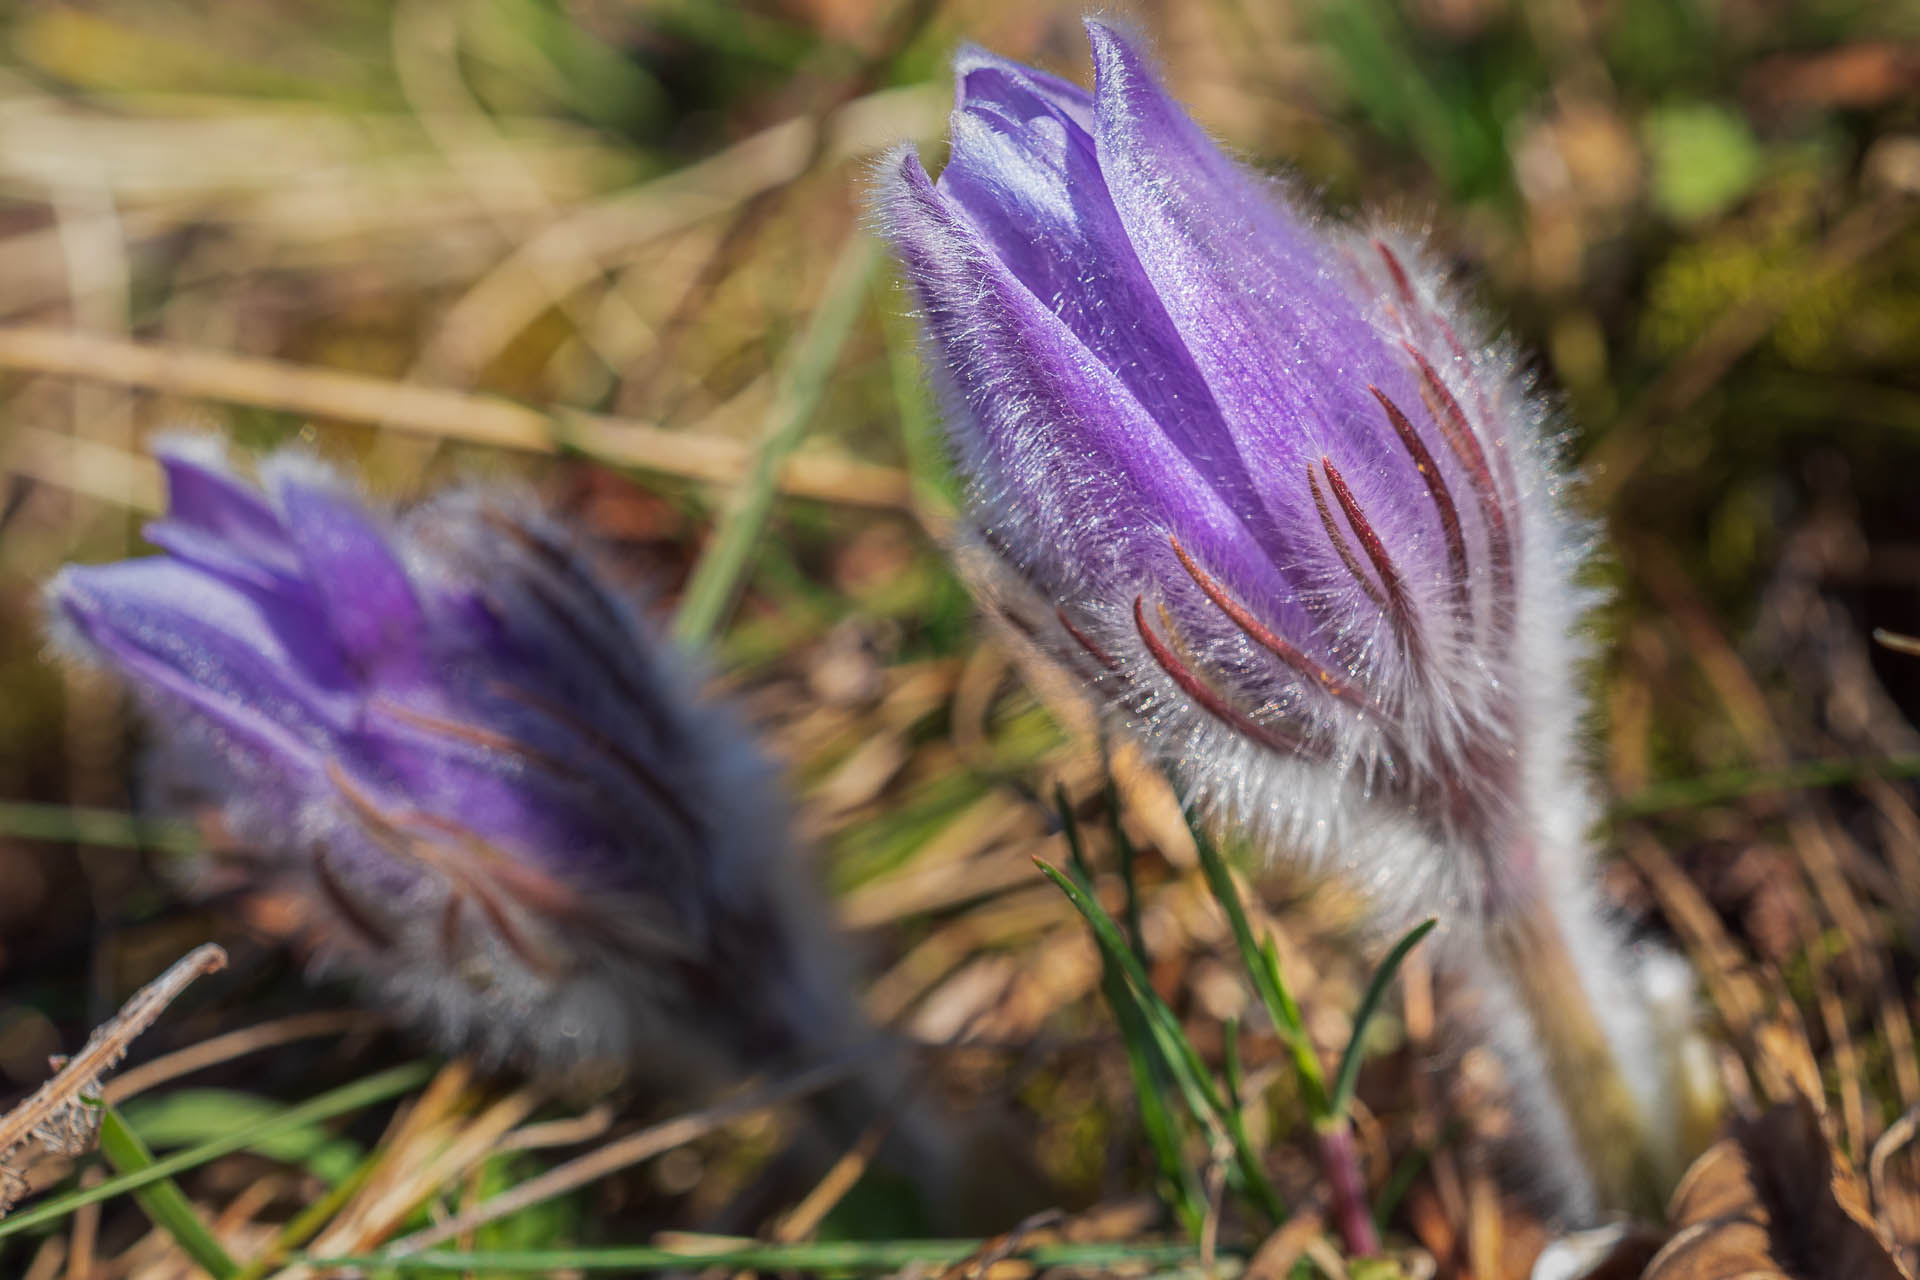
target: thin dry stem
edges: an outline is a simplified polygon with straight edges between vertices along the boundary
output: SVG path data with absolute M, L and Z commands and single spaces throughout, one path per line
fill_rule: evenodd
M 19 1149 L 30 1140 L 57 1155 L 76 1156 L 91 1149 L 99 1131 L 100 1077 L 123 1057 L 129 1046 L 195 978 L 223 969 L 228 959 L 222 947 L 205 943 L 178 961 L 159 978 L 138 990 L 114 1017 L 95 1029 L 80 1053 L 65 1061 L 52 1079 L 0 1119 L 0 1214 L 10 1207 L 26 1187 L 12 1164 Z
M 893 1126 L 891 1117 L 883 1117 L 868 1126 L 855 1143 L 831 1166 L 805 1198 L 777 1224 L 773 1233 L 775 1241 L 790 1243 L 806 1240 L 818 1229 L 819 1225 L 867 1171 Z
M 755 462 L 752 444 L 600 415 L 559 411 L 552 415 L 495 397 L 271 360 L 29 326 L 0 329 L 0 368 L 91 379 L 186 397 L 257 406 L 322 419 L 378 424 L 446 439 L 536 453 L 553 453 L 591 434 L 594 454 L 603 462 L 728 486 L 740 480 Z M 906 510 L 911 500 L 906 476 L 900 470 L 839 457 L 802 453 L 787 459 L 778 485 L 783 493 L 849 505 Z M 157 478 L 130 485 L 134 492 L 158 492 Z
M 306 1039 L 342 1034 L 359 1029 L 373 1029 L 384 1024 L 379 1015 L 359 1010 L 331 1010 L 289 1016 L 217 1036 L 155 1059 L 124 1072 L 104 1088 L 102 1096 L 107 1103 L 117 1105 L 160 1084 L 251 1053 Z
M 532 1178 L 447 1221 L 395 1241 L 386 1251 L 391 1257 L 415 1253 L 585 1185 L 625 1167 L 698 1139 L 725 1125 L 793 1101 L 842 1081 L 859 1068 L 859 1056 L 848 1055 L 803 1071 L 781 1083 L 644 1129 Z

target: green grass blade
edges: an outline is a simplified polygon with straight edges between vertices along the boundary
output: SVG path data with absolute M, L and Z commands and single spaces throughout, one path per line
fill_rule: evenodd
M 1438 917 L 1430 917 L 1415 927 L 1399 940 L 1375 971 L 1354 1016 L 1352 1032 L 1340 1063 L 1329 1102 L 1328 1118 L 1335 1119 L 1343 1117 L 1352 1098 L 1364 1052 L 1364 1038 L 1367 1028 L 1395 975 L 1411 950 L 1437 926 Z
M 1105 774 L 1105 801 L 1125 896 L 1124 918 L 1128 936 L 1136 955 L 1144 962 L 1145 956 L 1137 878 L 1137 852 L 1122 823 L 1119 792 L 1109 764 Z M 1102 744 L 1103 756 L 1107 748 L 1104 740 Z
M 122 811 L 25 802 L 0 802 L 0 834 L 18 838 L 133 849 L 150 849 L 182 855 L 198 852 L 202 845 L 191 824 L 144 818 Z
M 307 1125 L 393 1098 L 428 1081 L 434 1071 L 431 1063 L 418 1062 L 389 1069 L 321 1095 L 289 1109 L 275 1117 L 153 1162 L 145 1169 L 106 1180 L 96 1186 L 71 1192 L 0 1221 L 0 1239 L 64 1216 L 85 1205 L 99 1202 L 151 1185 L 288 1129 Z
M 1038 858 L 1035 865 L 1064 892 L 1092 929 L 1102 954 L 1113 959 L 1126 978 L 1130 992 L 1197 1121 L 1215 1127 L 1227 1111 L 1202 1062 L 1173 1015 L 1154 990 L 1145 971 L 1128 948 L 1116 923 L 1085 886 Z
M 1257 1152 L 1251 1148 L 1238 1109 L 1229 1107 L 1210 1077 L 1204 1063 L 1179 1024 L 1178 1019 L 1153 988 L 1142 964 L 1129 948 L 1117 924 L 1092 895 L 1089 888 L 1037 858 L 1035 864 L 1068 896 L 1093 930 L 1100 949 L 1128 979 L 1126 985 L 1158 1049 L 1180 1089 L 1194 1119 L 1228 1140 L 1236 1158 L 1231 1170 L 1235 1184 L 1277 1223 L 1284 1218 L 1284 1203 L 1266 1175 Z
M 1234 1154 L 1240 1189 L 1268 1218 L 1276 1228 L 1287 1219 L 1286 1206 L 1267 1174 L 1246 1130 L 1243 1113 L 1236 1108 L 1227 1113 L 1224 1122 Z
M 782 467 L 804 435 L 861 309 L 882 257 L 877 240 L 857 232 L 841 253 L 805 329 L 779 375 L 775 394 L 751 469 L 742 480 L 691 575 L 673 625 L 676 638 L 692 648 L 705 643 L 717 631 L 737 595 L 769 516 Z
M 242 1268 L 233 1280 L 258 1280 L 283 1263 L 290 1253 L 322 1230 L 384 1162 L 389 1153 L 386 1148 L 377 1148 L 358 1163 L 355 1169 L 321 1196 L 300 1210 L 264 1249 Z
M 1431 1152 L 1427 1147 L 1415 1147 L 1391 1170 L 1374 1203 L 1372 1210 L 1376 1224 L 1387 1223 L 1419 1175 L 1429 1163 Z
M 1607 812 L 1610 821 L 1652 816 L 1663 812 L 1710 807 L 1758 794 L 1815 789 L 1853 784 L 1867 778 L 1898 780 L 1920 777 L 1920 755 L 1908 754 L 1875 759 L 1835 759 L 1811 761 L 1779 770 L 1734 769 L 1652 784 L 1616 801 Z
M 570 1270 L 643 1272 L 716 1268 L 817 1273 L 824 1271 L 892 1272 L 919 1264 L 936 1267 L 953 1266 L 979 1251 L 985 1241 L 907 1239 L 880 1241 L 827 1241 L 780 1245 L 741 1240 L 738 1247 L 691 1251 L 642 1246 L 535 1250 L 429 1251 L 390 1258 L 379 1254 L 304 1257 L 299 1260 L 314 1268 L 402 1272 L 490 1272 L 543 1274 Z M 1122 1268 L 1192 1266 L 1201 1260 L 1195 1245 L 1176 1243 L 1063 1243 L 1034 1245 L 1006 1255 L 1042 1267 L 1064 1267 L 1105 1272 Z
M 173 1179 L 164 1176 L 132 1192 L 137 1202 L 153 1223 L 165 1230 L 191 1259 L 218 1280 L 232 1280 L 238 1268 L 217 1241 Z M 151 1151 L 114 1108 L 102 1106 L 98 1147 L 112 1166 L 122 1174 L 135 1174 L 149 1170 L 156 1164 Z
M 1228 1101 L 1232 1109 L 1237 1112 L 1243 1109 L 1244 1089 L 1244 1079 L 1240 1050 L 1240 1019 L 1236 1016 L 1227 1018 L 1223 1025 L 1224 1068 L 1223 1072 Z
M 1198 826 L 1192 828 L 1203 871 L 1213 895 L 1226 915 L 1245 964 L 1276 1031 L 1290 1047 L 1309 1110 L 1317 1117 L 1326 1113 L 1327 1094 L 1323 1070 L 1310 1042 L 1301 1013 L 1285 983 L 1271 939 L 1264 948 L 1254 936 L 1230 868 L 1216 846 Z
M 928 512 L 947 519 L 957 512 L 964 500 L 963 485 L 955 471 L 939 414 L 928 389 L 926 374 L 917 353 L 917 326 L 907 317 L 897 315 L 897 299 L 890 291 L 883 304 L 882 332 L 899 429 L 916 504 Z
M 1164 1058 L 1148 1019 L 1106 944 L 1099 941 L 1099 929 L 1094 929 L 1101 962 L 1103 994 L 1115 1017 L 1128 1058 L 1145 1131 L 1156 1158 L 1165 1188 L 1165 1198 L 1191 1237 L 1197 1238 L 1205 1222 L 1206 1202 L 1203 1184 L 1181 1150 L 1180 1127 L 1166 1104 L 1163 1091 L 1174 1068 Z M 1081 881 L 1091 882 L 1091 871 L 1081 840 L 1077 823 L 1064 787 L 1055 787 L 1055 802 L 1072 862 Z
M 1317 1051 L 1305 1029 L 1303 1017 L 1284 982 L 1275 941 L 1270 936 L 1261 949 L 1258 981 L 1264 982 L 1270 999 L 1278 1002 L 1287 1023 L 1275 1024 L 1281 1039 L 1289 1050 L 1310 1116 L 1317 1118 L 1326 1115 L 1327 1101 L 1323 1070 Z
M 1136 1093 L 1143 1128 L 1158 1165 L 1164 1189 L 1163 1197 L 1190 1237 L 1198 1239 L 1206 1217 L 1206 1196 L 1202 1181 L 1183 1151 L 1181 1127 L 1164 1097 L 1169 1074 L 1140 1011 L 1135 1007 L 1123 978 L 1102 951 L 1102 991 L 1118 1023 Z
M 1077 820 L 1074 816 L 1069 798 L 1064 785 L 1056 785 L 1054 793 L 1055 809 L 1061 823 L 1062 834 L 1068 846 L 1070 858 L 1080 880 L 1090 884 L 1092 879 L 1092 871 L 1081 840 Z

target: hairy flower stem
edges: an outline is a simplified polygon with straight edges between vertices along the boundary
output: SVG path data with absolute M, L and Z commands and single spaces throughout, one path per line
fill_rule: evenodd
M 1487 934 L 1488 953 L 1518 999 L 1544 1063 L 1546 1075 L 1586 1169 L 1598 1206 L 1660 1216 L 1669 1179 L 1659 1140 L 1632 1089 L 1595 1008 L 1591 978 L 1573 954 L 1561 923 L 1547 902 L 1538 898 L 1492 923 Z
M 1369 1203 L 1350 1123 L 1343 1114 L 1315 1124 L 1315 1139 L 1319 1165 L 1327 1183 L 1332 1217 L 1347 1252 L 1351 1257 L 1374 1257 L 1380 1253 L 1380 1243 Z

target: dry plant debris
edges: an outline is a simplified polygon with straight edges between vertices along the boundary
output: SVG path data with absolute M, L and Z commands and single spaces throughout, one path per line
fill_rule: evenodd
M 0 1216 L 13 1206 L 28 1188 L 21 1166 L 34 1145 L 56 1156 L 77 1157 L 92 1150 L 99 1134 L 102 1078 L 125 1054 L 131 1044 L 197 978 L 224 968 L 228 957 L 220 946 L 208 943 L 193 950 L 128 999 L 116 1015 L 95 1029 L 78 1055 L 51 1059 L 56 1075 L 0 1119 Z
M 1712 1147 L 1695 1162 L 1675 1192 L 1669 1214 L 1676 1233 L 1645 1267 L 1644 1280 L 1717 1280 L 1739 1276 L 1762 1280 L 1818 1280 L 1825 1277 L 1852 1277 L 1862 1280 L 1912 1280 L 1912 1273 L 1893 1251 L 1892 1233 L 1874 1217 L 1865 1182 L 1828 1138 L 1820 1111 L 1803 1095 L 1735 1125 L 1733 1135 Z

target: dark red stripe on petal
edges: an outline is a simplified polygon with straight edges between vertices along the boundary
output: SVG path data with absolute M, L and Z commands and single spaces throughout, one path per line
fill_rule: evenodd
M 1067 634 L 1108 671 L 1116 675 L 1121 674 L 1121 665 L 1096 642 L 1075 625 L 1069 618 L 1064 609 L 1056 608 L 1056 618 Z
M 1329 670 L 1271 631 L 1238 602 L 1187 553 L 1177 537 L 1169 537 L 1172 549 L 1183 566 L 1209 600 L 1253 640 L 1291 668 L 1315 682 L 1330 695 L 1359 709 L 1368 710 L 1368 700 L 1357 690 L 1337 677 Z
M 505 699 L 516 702 L 545 716 L 576 736 L 605 757 L 618 763 L 632 780 L 674 820 L 689 840 L 697 840 L 700 832 L 699 821 L 680 794 L 650 764 L 628 749 L 619 741 L 571 711 L 559 701 L 542 696 L 525 685 L 503 681 L 489 681 L 488 690 Z
M 1428 406 L 1452 452 L 1466 472 L 1477 497 L 1485 524 L 1500 616 L 1511 616 L 1515 590 L 1512 539 L 1502 502 L 1483 447 L 1466 414 L 1433 365 L 1410 343 L 1405 348 L 1419 367 Z
M 1426 446 L 1395 402 L 1377 387 L 1369 385 L 1369 389 L 1381 405 L 1391 425 L 1407 450 L 1426 486 L 1440 519 L 1447 547 L 1456 604 L 1464 620 L 1471 622 L 1470 602 L 1468 592 L 1468 560 L 1457 507 L 1443 476 Z
M 1388 612 L 1410 638 L 1415 632 L 1415 622 L 1405 595 L 1403 580 L 1388 551 L 1338 469 L 1323 455 L 1321 463 L 1334 497 L 1379 576 L 1386 595 Z
M 516 860 L 510 852 L 454 821 L 431 813 L 412 811 L 405 818 L 444 839 L 433 846 L 444 854 L 463 855 L 491 882 L 497 882 L 521 904 L 549 918 L 579 923 L 592 917 L 580 894 L 541 868 Z M 466 868 L 451 868 L 464 875 Z
M 1366 572 L 1334 519 L 1316 472 L 1310 465 L 1307 473 L 1317 512 L 1330 541 L 1349 573 L 1377 608 L 1384 613 L 1387 608 L 1386 600 Z
M 1305 752 L 1305 743 L 1295 736 L 1262 724 L 1232 704 L 1183 663 L 1170 647 L 1153 632 L 1145 619 L 1143 598 L 1137 596 L 1133 609 L 1137 629 L 1148 652 L 1180 689 L 1216 718 L 1235 731 L 1276 753 L 1293 755 Z
M 523 934 L 508 912 L 485 887 L 470 882 L 466 887 L 499 938 L 527 969 L 536 975 L 550 980 L 565 977 L 575 967 L 546 948 L 536 945 Z
M 440 944 L 443 953 L 450 962 L 457 962 L 461 955 L 461 910 L 465 899 L 457 892 L 449 892 L 442 908 L 440 926 Z
M 1383 261 L 1403 302 L 1410 308 L 1415 305 L 1416 299 L 1409 277 L 1397 256 L 1382 240 L 1374 239 L 1373 246 Z
M 537 694 L 524 685 L 492 679 L 485 685 L 490 693 L 542 715 L 621 768 L 673 820 L 690 840 L 698 833 L 697 820 L 680 796 L 646 763 L 613 738 L 555 701 Z M 494 729 L 417 710 L 380 694 L 368 700 L 370 707 L 416 729 L 513 757 L 536 767 L 558 779 L 578 785 L 583 777 L 577 765 Z M 630 815 L 606 815 L 616 820 Z
M 538 894 L 533 880 L 548 879 L 512 862 L 510 856 L 454 824 L 409 810 L 397 814 L 388 812 L 334 761 L 326 764 L 327 776 L 371 836 L 395 855 L 416 862 L 441 875 L 452 893 L 465 892 L 476 903 L 504 944 L 532 971 L 544 977 L 561 977 L 572 968 L 563 959 L 531 943 L 493 895 L 493 879 L 502 880 L 523 901 Z M 451 845 L 408 833 L 404 828 L 409 821 L 424 821 L 442 833 L 457 837 Z M 470 856 L 479 852 L 483 866 L 478 872 L 461 864 L 463 854 Z
M 393 947 L 397 940 L 395 934 L 371 911 L 365 907 L 339 876 L 324 848 L 316 847 L 311 856 L 315 882 L 339 916 L 377 950 Z

